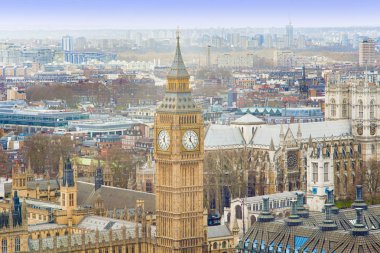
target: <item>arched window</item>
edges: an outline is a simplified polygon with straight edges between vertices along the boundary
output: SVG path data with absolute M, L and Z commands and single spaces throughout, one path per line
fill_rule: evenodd
M 213 245 L 213 249 L 217 249 L 217 242 L 214 242 Z
M 223 249 L 227 247 L 227 245 L 226 241 L 223 241 L 222 243 L 222 247 Z
M 348 107 L 347 100 L 345 99 L 343 99 L 342 108 L 342 117 L 347 117 L 348 113 L 348 109 L 347 111 Z
M 149 180 L 147 180 L 146 183 L 146 192 L 151 193 L 153 192 L 152 182 Z
M 7 239 L 2 239 L 2 253 L 7 253 Z
M 375 118 L 375 104 L 374 100 L 371 100 L 370 105 L 370 118 L 371 120 Z
M 238 204 L 235 208 L 235 215 L 236 219 L 242 219 L 242 207 L 239 205 Z
M 336 116 L 336 107 L 335 100 L 333 99 L 331 99 L 331 116 L 334 117 Z
M 256 218 L 253 214 L 250 218 L 251 222 L 251 226 L 252 225 L 256 222 Z
M 359 115 L 358 115 L 361 120 L 363 118 L 363 114 L 364 108 L 362 100 L 359 100 Z
M 20 252 L 20 238 L 17 236 L 15 239 L 15 252 Z

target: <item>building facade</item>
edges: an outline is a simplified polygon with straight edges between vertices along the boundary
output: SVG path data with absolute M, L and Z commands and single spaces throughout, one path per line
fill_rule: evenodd
M 156 114 L 154 134 L 155 140 L 154 145 L 156 165 L 156 214 L 157 224 L 161 224 L 157 228 L 157 250 L 162 253 L 177 252 L 199 253 L 203 251 L 206 241 L 203 224 L 203 148 L 204 130 L 202 112 L 196 105 L 191 96 L 189 81 L 190 77 L 184 64 L 179 45 L 179 37 L 177 34 L 177 48 L 173 64 L 167 78 L 166 92 L 163 103 L 159 107 Z
M 366 39 L 359 43 L 359 65 L 362 66 L 367 66 L 371 67 L 375 65 L 375 43 L 373 39 Z

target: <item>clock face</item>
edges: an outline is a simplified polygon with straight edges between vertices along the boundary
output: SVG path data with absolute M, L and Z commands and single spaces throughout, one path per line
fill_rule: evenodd
M 168 149 L 170 145 L 170 137 L 169 133 L 165 130 L 161 130 L 159 133 L 158 138 L 158 144 L 160 149 L 163 150 L 168 150 Z
M 199 143 L 199 139 L 197 134 L 195 131 L 191 130 L 187 130 L 184 134 L 182 138 L 182 143 L 185 149 L 189 151 L 196 149 Z

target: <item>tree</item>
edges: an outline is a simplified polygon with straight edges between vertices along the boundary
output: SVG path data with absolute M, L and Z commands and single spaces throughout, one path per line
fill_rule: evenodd
M 222 150 L 218 150 L 206 152 L 205 157 L 204 177 L 205 193 L 205 205 L 210 208 L 214 208 L 223 211 L 223 207 L 228 206 L 227 201 L 233 198 L 241 198 L 247 196 L 247 188 L 248 172 L 251 167 L 251 151 L 247 149 L 243 148 L 242 149 Z
M 374 204 L 375 200 L 376 200 L 377 194 L 380 190 L 380 162 L 373 159 L 366 163 L 366 166 L 363 166 L 362 178 L 363 180 L 363 186 L 365 190 L 369 195 L 371 202 L 371 204 Z
M 132 154 L 126 150 L 125 150 L 120 147 L 112 147 L 107 151 L 102 159 L 106 160 L 110 167 L 113 173 L 114 185 L 118 187 L 127 188 L 128 179 L 134 173 L 135 163 L 133 159 Z
M 74 143 L 69 136 L 55 136 L 44 134 L 39 133 L 30 137 L 25 140 L 25 145 L 22 151 L 26 161 L 31 161 L 31 166 L 34 171 L 41 174 L 45 172 L 48 169 L 53 176 L 58 172 L 58 166 L 60 157 L 66 157 L 70 155 L 74 152 Z

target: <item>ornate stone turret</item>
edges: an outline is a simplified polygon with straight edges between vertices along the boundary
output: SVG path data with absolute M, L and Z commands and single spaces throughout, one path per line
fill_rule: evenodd
M 63 177 L 63 186 L 70 187 L 74 186 L 75 185 L 74 178 L 74 171 L 73 171 L 71 162 L 69 158 L 67 158 L 64 168 Z
M 273 138 L 271 138 L 271 140 L 269 150 L 271 151 L 275 151 L 275 146 L 274 145 Z
M 13 216 L 11 220 L 12 220 L 13 226 L 22 225 L 22 208 L 18 195 L 17 191 L 14 192 L 13 203 L 13 208 L 12 206 L 13 212 Z
M 235 217 L 232 229 L 232 232 L 234 239 L 235 244 L 237 244 L 239 240 L 239 231 L 240 231 L 237 220 Z
M 299 145 L 302 139 L 302 135 L 301 126 L 302 125 L 298 124 L 297 135 L 297 140 L 299 143 Z
M 204 124 L 201 110 L 192 98 L 190 86 L 190 78 L 183 61 L 181 53 L 178 32 L 176 52 L 173 63 L 167 77 L 167 82 L 164 99 L 156 111 L 154 130 L 154 156 L 156 167 L 156 179 L 155 190 L 156 194 L 157 246 L 157 252 L 173 253 L 178 252 L 202 252 L 204 244 L 203 213 L 203 180 L 199 180 L 203 174 L 204 152 Z M 183 202 L 184 198 L 188 201 Z
M 313 145 L 313 143 L 311 134 L 310 133 L 308 143 L 310 149 Z
M 72 213 L 77 207 L 77 186 L 75 182 L 74 175 L 74 173 L 71 162 L 69 158 L 68 157 L 65 163 L 63 177 L 62 185 L 60 190 L 61 192 L 61 205 L 62 209 L 67 211 L 67 224 L 71 225 L 72 219 Z
M 63 179 L 64 169 L 64 163 L 63 158 L 64 157 L 60 156 L 58 168 L 58 179 Z
M 281 124 L 280 128 L 280 132 L 279 136 L 280 140 L 280 146 L 282 146 L 284 142 L 285 134 L 284 135 L 283 125 Z
M 113 172 L 111 168 L 111 166 L 108 161 L 107 161 L 103 175 L 104 185 L 109 186 L 113 186 Z
M 98 160 L 98 165 L 95 172 L 95 191 L 99 189 L 100 189 L 104 182 L 103 179 L 103 170 L 100 163 L 100 160 Z

